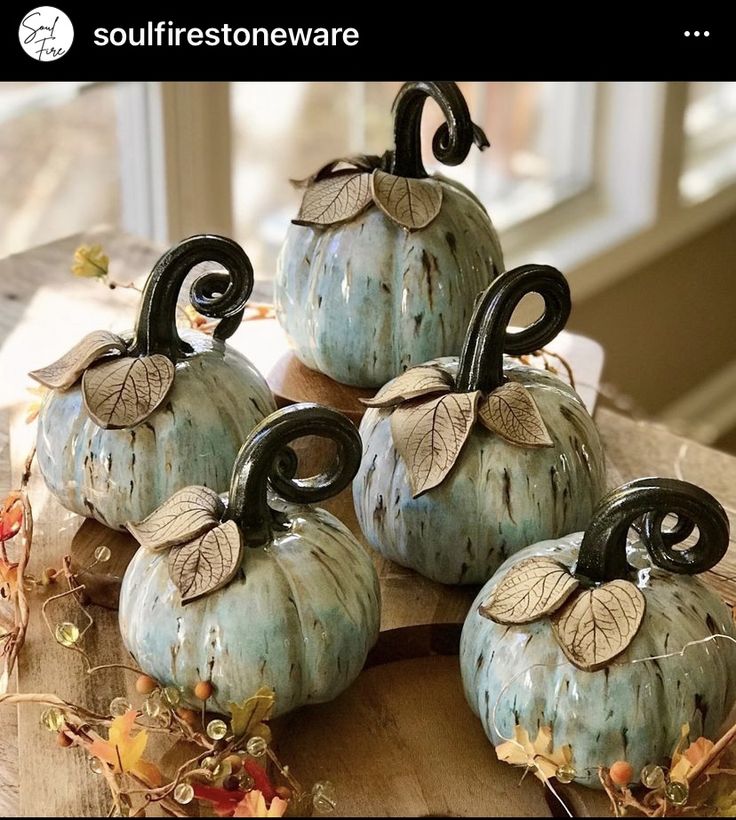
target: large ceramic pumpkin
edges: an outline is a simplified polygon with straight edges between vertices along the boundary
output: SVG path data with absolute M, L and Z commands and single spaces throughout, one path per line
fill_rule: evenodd
M 207 707 L 224 712 L 265 685 L 276 690 L 277 713 L 334 698 L 357 677 L 379 630 L 379 583 L 371 560 L 349 530 L 330 513 L 308 505 L 336 494 L 351 482 L 360 458 L 360 440 L 356 427 L 338 412 L 307 403 L 279 410 L 259 425 L 243 447 L 235 464 L 229 498 L 224 505 L 214 493 L 195 487 L 180 492 L 145 521 L 129 527 L 142 545 L 125 574 L 120 597 L 120 624 L 123 640 L 143 670 L 160 682 L 180 688 L 186 701 L 197 703 L 192 691 L 200 680 L 210 681 L 215 689 Z M 294 452 L 285 448 L 294 439 L 313 434 L 335 440 L 339 450 L 334 464 L 327 473 L 308 479 L 291 478 L 295 473 Z
M 536 544 L 510 558 L 480 592 L 467 617 L 461 639 L 460 658 L 466 697 L 495 746 L 521 732 L 534 737 L 540 728 L 551 729 L 552 747 L 570 746 L 572 770 L 564 775 L 586 785 L 599 786 L 598 767 L 609 767 L 619 759 L 631 763 L 636 781 L 644 765 L 664 765 L 679 741 L 683 724 L 689 724 L 691 741 L 702 735 L 713 739 L 736 701 L 736 644 L 736 630 L 730 610 L 714 591 L 693 575 L 710 569 L 724 556 L 729 540 L 728 518 L 718 502 L 701 488 L 673 479 L 640 479 L 616 489 L 600 502 L 586 531 Z M 685 549 L 676 546 L 692 533 L 694 524 L 700 529 L 698 543 Z M 674 530 L 662 529 L 667 513 L 678 516 Z M 639 535 L 627 542 L 627 531 L 638 521 Z
M 51 366 L 30 374 L 52 389 L 41 410 L 38 423 L 37 449 L 39 468 L 52 494 L 69 510 L 122 530 L 127 520 L 141 520 L 179 488 L 197 483 L 219 491 L 226 490 L 235 456 L 251 429 L 276 407 L 269 388 L 251 362 L 224 343 L 239 325 L 253 284 L 253 267 L 240 245 L 221 236 L 194 236 L 178 244 L 159 259 L 145 285 L 135 333 L 120 336 L 104 331 L 89 334 L 75 348 Z M 184 280 L 195 265 L 210 261 L 223 265 L 228 273 L 212 272 L 199 277 L 191 287 L 191 304 L 204 315 L 221 319 L 212 336 L 193 330 L 179 333 L 176 326 L 177 297 Z
M 403 86 L 394 103 L 395 149 L 379 157 L 359 157 L 327 165 L 309 182 L 297 221 L 290 227 L 278 263 L 275 291 L 276 314 L 302 363 L 346 384 L 378 387 L 411 366 L 438 356 L 458 354 L 477 293 L 504 269 L 498 238 L 485 208 L 466 188 L 441 176 L 429 177 L 422 164 L 420 125 L 425 100 L 432 97 L 440 106 L 447 120 L 433 139 L 434 155 L 442 162 L 452 166 L 464 161 L 474 142 L 483 149 L 488 144 L 483 131 L 472 123 L 465 100 L 452 82 L 411 82 Z
M 597 429 L 577 393 L 558 377 L 504 356 L 504 351 L 517 355 L 534 352 L 552 339 L 565 324 L 570 308 L 569 288 L 561 272 L 547 266 L 523 266 L 498 277 L 478 302 L 460 359 L 447 357 L 413 368 L 378 391 L 360 425 L 365 452 L 353 488 L 357 518 L 367 539 L 382 555 L 441 583 L 483 583 L 512 553 L 543 538 L 555 537 L 583 527 L 605 489 L 604 454 Z M 515 306 L 529 292 L 538 292 L 545 300 L 545 314 L 525 331 L 511 334 L 506 330 Z

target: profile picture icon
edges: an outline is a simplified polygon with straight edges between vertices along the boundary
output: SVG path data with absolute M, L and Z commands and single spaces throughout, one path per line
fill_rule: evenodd
M 74 30 L 72 22 L 66 13 L 54 6 L 39 6 L 24 14 L 21 20 L 18 34 L 21 47 L 30 57 L 41 62 L 54 61 L 64 56 L 71 46 L 74 38 Z

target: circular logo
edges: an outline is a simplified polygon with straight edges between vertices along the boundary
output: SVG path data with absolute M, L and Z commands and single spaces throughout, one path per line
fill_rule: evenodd
M 70 18 L 61 10 L 52 6 L 41 6 L 33 9 L 24 15 L 21 21 L 18 34 L 20 43 L 24 51 L 33 58 L 39 61 L 53 61 L 65 55 L 71 46 L 74 38 L 74 29 Z

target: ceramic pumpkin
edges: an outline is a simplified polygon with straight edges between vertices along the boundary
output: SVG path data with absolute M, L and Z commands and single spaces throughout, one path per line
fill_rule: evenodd
M 185 700 L 197 704 L 191 693 L 199 680 L 211 681 L 215 689 L 207 707 L 224 712 L 265 685 L 275 690 L 277 713 L 334 698 L 356 678 L 379 632 L 379 584 L 372 561 L 348 529 L 327 511 L 307 506 L 338 493 L 351 482 L 360 458 L 360 438 L 354 425 L 338 412 L 317 405 L 303 404 L 281 409 L 259 424 L 241 450 L 233 471 L 231 489 L 226 504 L 205 488 L 192 487 L 178 493 L 145 521 L 129 528 L 142 544 L 125 574 L 120 597 L 120 627 L 125 644 L 145 672 L 164 684 L 180 687 Z M 309 479 L 296 479 L 291 441 L 311 434 L 335 440 L 339 453 L 330 471 Z
M 251 429 L 276 407 L 266 382 L 247 359 L 224 342 L 239 326 L 254 281 L 251 263 L 242 248 L 232 240 L 215 235 L 190 237 L 168 251 L 157 261 L 143 291 L 135 333 L 119 336 L 102 330 L 89 335 L 57 362 L 30 375 L 51 389 L 39 414 L 37 444 L 38 465 L 49 489 L 65 508 L 119 530 L 129 521 L 143 519 L 175 491 L 190 484 L 202 484 L 220 492 L 227 489 L 231 468 L 239 449 Z M 191 304 L 203 315 L 221 319 L 212 336 L 194 330 L 178 332 L 176 325 L 177 298 L 183 282 L 194 266 L 209 261 L 221 264 L 228 273 L 212 272 L 200 276 L 191 287 Z
M 382 555 L 441 583 L 483 583 L 509 555 L 543 538 L 556 537 L 583 527 L 605 489 L 603 448 L 596 427 L 576 392 L 556 376 L 504 356 L 504 352 L 520 356 L 540 349 L 562 329 L 570 312 L 570 293 L 564 276 L 553 267 L 528 265 L 507 272 L 493 282 L 479 300 L 469 326 L 461 358 L 443 358 L 412 369 L 385 385 L 368 404 L 360 429 L 365 448 L 353 489 L 357 517 L 365 537 Z M 513 310 L 522 298 L 535 291 L 545 299 L 545 313 L 531 326 L 518 333 L 506 332 Z
M 689 724 L 691 741 L 702 735 L 713 739 L 736 700 L 736 644 L 714 635 L 736 636 L 732 614 L 716 593 L 693 575 L 711 569 L 725 555 L 729 539 L 728 517 L 716 500 L 702 489 L 678 480 L 646 478 L 626 484 L 607 495 L 598 506 L 586 531 L 538 543 L 510 558 L 481 590 L 466 619 L 461 638 L 460 659 L 466 697 L 495 746 L 520 731 L 533 736 L 542 726 L 551 731 L 554 747 L 568 746 L 576 782 L 599 787 L 598 769 L 621 759 L 630 763 L 637 781 L 644 765 L 663 765 L 679 741 L 682 725 Z M 699 541 L 685 550 L 677 547 L 698 525 Z M 667 513 L 677 515 L 677 525 L 669 531 L 662 528 Z M 640 533 L 629 542 L 626 535 L 636 523 Z
M 421 115 L 426 98 L 437 101 L 447 121 L 436 133 L 432 144 L 435 157 L 446 165 L 457 165 L 465 159 L 474 143 L 483 149 L 488 143 L 481 129 L 471 121 L 466 103 L 455 82 L 410 82 L 402 87 L 394 103 L 395 148 L 380 157 L 357 157 L 328 164 L 310 179 L 298 217 L 289 228 L 278 262 L 275 289 L 276 315 L 302 363 L 346 384 L 376 388 L 413 365 L 435 357 L 459 353 L 476 294 L 504 269 L 499 240 L 484 206 L 465 187 L 440 176 L 428 176 L 421 159 Z

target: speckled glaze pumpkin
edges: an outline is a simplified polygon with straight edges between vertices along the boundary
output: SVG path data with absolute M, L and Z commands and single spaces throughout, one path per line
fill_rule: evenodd
M 378 635 L 380 615 L 378 578 L 370 558 L 348 529 L 330 513 L 308 505 L 337 493 L 350 483 L 360 458 L 360 438 L 354 425 L 338 413 L 316 405 L 295 405 L 274 413 L 256 428 L 238 456 L 223 521 L 234 521 L 242 535 L 243 551 L 237 572 L 227 585 L 186 604 L 169 573 L 170 553 L 142 547 L 133 558 L 124 578 L 120 600 L 120 626 L 124 642 L 142 669 L 160 682 L 180 687 L 186 701 L 197 704 L 192 691 L 199 680 L 209 680 L 215 688 L 207 707 L 226 713 L 231 703 L 239 703 L 265 685 L 276 690 L 276 714 L 334 698 L 355 679 Z M 332 471 L 309 479 L 292 479 L 296 465 L 288 443 L 307 434 L 333 439 L 340 449 Z M 273 492 L 267 502 L 267 483 Z
M 306 365 L 348 385 L 379 386 L 407 368 L 437 356 L 458 355 L 476 295 L 504 268 L 499 240 L 484 206 L 463 186 L 436 175 L 443 197 L 439 214 L 426 227 L 410 231 L 390 219 L 374 205 L 348 221 L 322 226 L 290 225 L 279 259 L 275 287 L 276 314 L 299 358 Z M 367 164 L 407 179 L 427 179 L 421 160 L 420 120 L 427 96 L 439 103 L 448 122 L 436 134 L 432 145 L 436 157 L 448 166 L 462 163 L 475 140 L 482 148 L 488 144 L 483 132 L 472 122 L 464 99 L 454 82 L 416 82 L 403 85 L 395 101 L 395 150 Z
M 37 443 L 38 465 L 49 489 L 65 508 L 116 529 L 123 529 L 126 521 L 143 519 L 177 489 L 196 483 L 224 492 L 238 450 L 254 426 L 276 408 L 266 381 L 245 357 L 224 343 L 239 325 L 254 281 L 249 259 L 238 244 L 220 236 L 195 236 L 181 242 L 158 260 L 145 286 L 135 333 L 125 336 L 129 356 L 162 354 L 175 364 L 174 382 L 164 401 L 141 423 L 124 429 L 105 429 L 91 417 L 84 402 L 80 383 L 50 392 L 39 415 Z M 222 319 L 212 337 L 197 331 L 177 332 L 175 319 L 177 295 L 187 275 L 195 265 L 209 261 L 223 265 L 228 273 L 207 273 L 196 280 L 191 290 L 192 305 L 204 315 Z
M 449 584 L 484 583 L 507 557 L 542 538 L 556 537 L 585 526 L 595 505 L 605 491 L 605 464 L 602 444 L 594 423 L 577 393 L 559 378 L 504 355 L 503 350 L 518 356 L 540 349 L 563 328 L 570 310 L 569 288 L 561 273 L 546 266 L 525 266 L 503 274 L 483 293 L 470 324 L 462 356 L 427 363 L 438 368 L 458 392 L 481 390 L 485 396 L 509 381 L 522 385 L 534 401 L 549 433 L 550 446 L 524 447 L 512 443 L 476 422 L 449 474 L 440 484 L 417 496 L 412 491 L 405 462 L 396 448 L 391 423 L 391 408 L 369 408 L 359 426 L 364 445 L 363 457 L 353 488 L 355 506 L 361 529 L 372 546 L 386 557 L 433 580 Z M 514 308 L 526 293 L 537 291 L 545 300 L 545 314 L 533 325 L 518 334 L 505 332 Z
M 576 782 L 599 788 L 598 766 L 610 767 L 618 759 L 631 763 L 636 781 L 645 764 L 664 765 L 678 742 L 682 725 L 689 723 L 691 741 L 700 736 L 714 738 L 736 700 L 736 645 L 727 639 L 711 639 L 718 634 L 736 638 L 732 615 L 715 592 L 690 574 L 708 570 L 722 558 L 728 546 L 729 529 L 726 514 L 713 497 L 690 484 L 669 479 L 640 479 L 611 492 L 599 505 L 587 531 L 533 545 L 509 559 L 481 591 L 471 609 L 462 631 L 460 659 L 466 697 L 494 745 L 511 737 L 517 724 L 534 736 L 539 727 L 551 727 L 555 747 L 570 744 Z M 596 671 L 584 671 L 569 660 L 556 637 L 550 616 L 525 624 L 496 623 L 480 613 L 508 572 L 527 559 L 551 558 L 569 570 L 586 594 L 616 579 L 626 579 L 639 588 L 645 602 L 644 616 L 634 638 L 619 655 Z M 682 551 L 674 546 L 692 533 L 694 523 L 699 527 L 699 543 Z M 603 644 L 613 632 L 604 629 L 575 636 L 582 640 L 595 636 Z M 678 515 L 675 530 L 662 530 L 667 512 Z M 639 519 L 640 536 L 627 543 L 627 531 Z M 710 642 L 681 651 L 690 643 L 705 639 Z M 596 624 L 606 628 L 613 620 Z

